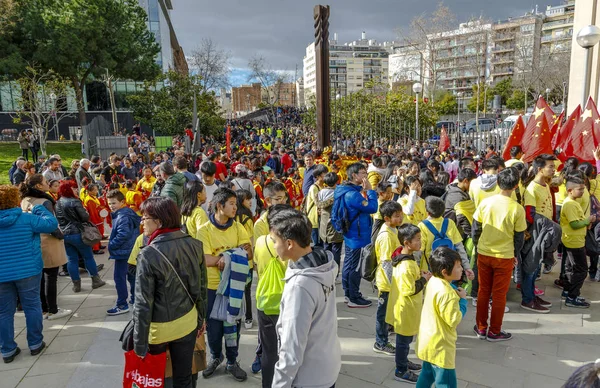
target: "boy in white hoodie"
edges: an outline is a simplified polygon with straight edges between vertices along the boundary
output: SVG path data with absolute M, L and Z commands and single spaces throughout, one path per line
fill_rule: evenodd
M 311 224 L 306 215 L 294 209 L 284 209 L 269 219 L 271 237 L 277 254 L 282 260 L 290 260 L 285 277 L 285 282 L 277 325 L 277 331 L 279 338 L 279 359 L 276 365 L 272 388 L 297 387 L 331 388 L 335 383 L 341 367 L 341 348 L 337 333 L 337 316 L 335 296 L 335 279 L 338 269 L 332 254 L 318 247 L 311 248 Z

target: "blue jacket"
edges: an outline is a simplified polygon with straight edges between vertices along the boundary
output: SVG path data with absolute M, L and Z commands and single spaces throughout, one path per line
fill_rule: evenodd
M 302 188 L 303 194 L 306 197 L 311 186 L 314 184 L 315 180 L 313 175 L 313 171 L 316 166 L 316 164 L 315 164 L 309 168 L 306 169 L 304 173 L 303 184 Z
M 377 193 L 373 190 L 367 191 L 367 199 L 364 198 L 361 193 L 362 188 L 357 185 L 347 184 L 343 184 L 337 186 L 334 192 L 334 201 L 338 201 L 343 199 L 347 208 L 348 216 L 351 223 L 349 230 L 343 237 L 347 247 L 352 249 L 363 248 L 371 242 L 372 219 L 370 215 L 378 211 Z
M 40 274 L 43 268 L 43 263 L 40 242 L 40 233 L 52 233 L 57 229 L 58 223 L 54 215 L 41 205 L 35 205 L 30 213 L 23 213 L 21 208 L 15 208 L 0 210 L 0 283 L 19 280 Z
M 112 229 L 108 245 L 109 255 L 109 259 L 120 260 L 127 260 L 129 257 L 135 243 L 136 238 L 139 236 L 140 232 L 139 230 L 141 219 L 132 209 L 126 207 L 116 211 L 111 214 L 112 220 Z

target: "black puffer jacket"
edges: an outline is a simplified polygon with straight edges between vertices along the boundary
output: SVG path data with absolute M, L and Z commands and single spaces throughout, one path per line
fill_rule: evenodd
M 82 223 L 89 221 L 89 215 L 82 203 L 78 198 L 70 198 L 62 197 L 56 202 L 55 212 L 59 225 L 60 229 L 64 235 L 80 234 L 83 229 Z
M 134 331 L 134 351 L 141 356 L 146 354 L 148 347 L 148 341 L 151 322 L 171 322 L 189 313 L 192 307 L 192 303 L 177 276 L 179 275 L 195 304 L 198 314 L 198 328 L 202 325 L 206 317 L 207 301 L 207 276 L 202 243 L 181 231 L 175 231 L 159 235 L 151 241 L 151 245 L 143 248 L 138 254 L 135 285 L 135 303 L 133 311 Z M 172 268 L 154 248 L 158 249 L 170 261 L 177 273 L 175 274 Z M 181 333 L 182 338 L 190 333 Z

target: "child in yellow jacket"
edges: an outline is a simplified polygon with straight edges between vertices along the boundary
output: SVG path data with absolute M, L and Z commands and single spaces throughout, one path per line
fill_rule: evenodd
M 424 362 L 417 383 L 418 388 L 431 387 L 435 382 L 436 386 L 451 387 L 457 387 L 455 364 L 457 333 L 456 329 L 466 313 L 467 308 L 466 291 L 461 288 L 453 288 L 452 281 L 461 279 L 463 271 L 460 255 L 455 251 L 447 247 L 438 247 L 432 254 L 429 260 L 433 277 L 429 280 L 425 296 L 418 335 L 416 355 Z
M 415 383 L 419 377 L 413 371 L 421 370 L 421 366 L 408 360 L 408 354 L 413 337 L 418 333 L 423 301 L 423 290 L 427 281 L 432 277 L 431 273 L 420 270 L 413 254 L 421 250 L 421 233 L 419 228 L 411 224 L 404 224 L 398 228 L 398 234 L 401 245 L 392 255 L 393 272 L 388 306 L 386 314 L 386 322 L 392 326 L 396 334 L 396 350 L 395 357 L 396 365 L 395 380 L 411 383 Z

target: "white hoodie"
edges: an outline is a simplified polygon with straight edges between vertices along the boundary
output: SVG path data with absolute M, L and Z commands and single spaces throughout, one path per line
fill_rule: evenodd
M 295 269 L 288 267 L 285 278 L 286 283 L 283 292 L 277 328 L 279 339 L 279 359 L 274 370 L 273 388 L 295 387 L 302 388 L 329 388 L 335 384 L 341 368 L 341 347 L 337 333 L 337 315 L 335 295 L 335 279 L 338 269 L 331 253 L 327 252 L 329 259 L 327 263 L 315 268 Z

